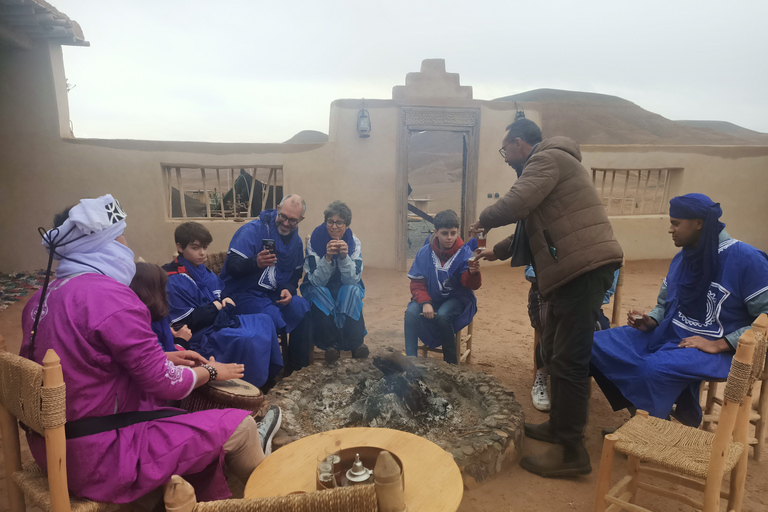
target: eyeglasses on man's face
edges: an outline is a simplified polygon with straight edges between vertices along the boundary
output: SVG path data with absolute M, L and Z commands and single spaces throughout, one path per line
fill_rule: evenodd
M 509 141 L 505 144 L 502 147 L 499 151 L 500 155 L 506 160 L 507 156 L 506 150 L 507 146 L 508 146 L 514 142 L 515 142 L 516 139 Z
M 346 224 L 343 220 L 339 220 L 335 221 L 329 219 L 329 220 L 326 221 L 327 226 L 330 227 L 342 227 L 346 225 Z
M 286 223 L 287 222 L 289 226 L 295 227 L 298 225 L 301 220 L 302 219 L 298 219 L 290 218 L 286 216 L 282 213 L 278 213 L 277 218 L 278 222 L 282 223 Z

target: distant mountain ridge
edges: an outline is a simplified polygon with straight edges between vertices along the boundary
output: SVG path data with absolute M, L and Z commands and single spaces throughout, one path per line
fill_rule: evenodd
M 580 144 L 606 144 L 611 145 L 628 144 L 675 145 L 768 145 L 768 134 L 753 131 L 725 121 L 674 121 L 649 111 L 627 100 L 611 95 L 551 89 L 538 89 L 496 99 L 496 101 L 515 101 L 523 103 L 520 107 L 539 111 L 542 116 L 542 128 L 545 137 L 560 135 L 570 137 Z

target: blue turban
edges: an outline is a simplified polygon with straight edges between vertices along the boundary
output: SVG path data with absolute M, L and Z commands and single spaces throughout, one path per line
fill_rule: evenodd
M 711 282 L 716 278 L 719 240 L 719 234 L 726 225 L 718 220 L 722 213 L 719 203 L 714 203 L 706 194 L 692 193 L 670 199 L 670 217 L 678 219 L 703 219 L 703 225 L 699 240 L 695 247 L 683 247 L 680 278 L 678 286 L 678 297 L 680 309 L 686 316 L 700 320 L 705 320 L 707 295 Z

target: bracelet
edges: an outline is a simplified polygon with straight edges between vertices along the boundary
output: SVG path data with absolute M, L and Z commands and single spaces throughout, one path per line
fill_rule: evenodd
M 209 382 L 212 382 L 216 380 L 217 376 L 217 370 L 213 367 L 212 366 L 207 364 L 204 364 L 200 366 L 205 369 L 209 372 Z

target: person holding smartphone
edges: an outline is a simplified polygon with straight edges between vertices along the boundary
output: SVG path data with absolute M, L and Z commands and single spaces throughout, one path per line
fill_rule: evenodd
M 348 206 L 340 201 L 333 201 L 324 212 L 325 221 L 314 230 L 307 245 L 304 263 L 305 276 L 300 288 L 302 295 L 310 302 L 314 344 L 325 351 L 325 359 L 330 362 L 338 359 L 341 350 L 351 351 L 354 358 L 366 358 L 369 354 L 369 348 L 363 343 L 366 332 L 362 311 L 365 288 L 361 277 L 363 266 L 361 242 L 352 232 L 350 228 L 352 213 Z
M 303 244 L 298 232 L 298 225 L 304 219 L 306 204 L 302 198 L 294 193 L 284 197 L 276 209 L 262 211 L 257 218 L 242 226 L 233 236 L 220 276 L 224 284 L 224 296 L 234 299 L 237 314 L 253 314 L 264 313 L 271 317 L 278 333 L 290 333 L 288 354 L 284 361 L 287 372 L 309 365 L 310 337 L 309 303 L 297 294 L 299 282 L 303 274 L 304 252 Z

